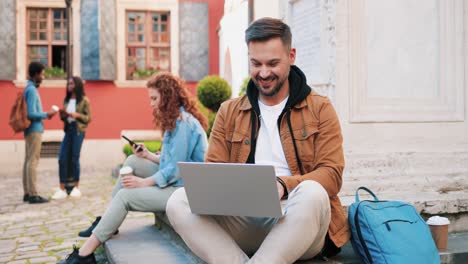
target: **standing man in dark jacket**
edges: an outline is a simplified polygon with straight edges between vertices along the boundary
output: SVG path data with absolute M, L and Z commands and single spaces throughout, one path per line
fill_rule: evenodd
M 246 42 L 248 46 L 251 78 L 247 88 L 247 95 L 223 103 L 218 112 L 210 137 L 206 162 L 251 163 L 273 165 L 276 171 L 278 192 L 285 214 L 279 218 L 266 218 L 192 215 L 183 187 L 174 193 L 167 203 L 167 214 L 172 225 L 195 254 L 209 263 L 292 263 L 299 259 L 307 259 L 317 256 L 327 257 L 338 253 L 340 247 L 348 241 L 350 236 L 347 222 L 338 195 L 341 188 L 344 165 L 341 128 L 335 110 L 328 99 L 313 92 L 307 83 L 304 73 L 294 65 L 296 51 L 291 46 L 291 33 L 288 25 L 277 19 L 263 18 L 252 23 L 246 31 Z
M 44 78 L 44 72 L 45 66 L 39 62 L 31 62 L 28 69 L 29 77 L 24 93 L 27 106 L 28 119 L 31 119 L 31 125 L 24 131 L 25 143 L 25 159 L 23 169 L 23 186 L 24 192 L 23 201 L 28 202 L 32 204 L 49 202 L 48 200 L 38 195 L 36 184 L 37 176 L 37 167 L 39 162 L 42 140 L 42 134 L 44 130 L 42 119 L 51 118 L 56 114 L 56 111 L 52 109 L 47 112 L 43 112 L 42 109 L 41 99 L 37 90 Z

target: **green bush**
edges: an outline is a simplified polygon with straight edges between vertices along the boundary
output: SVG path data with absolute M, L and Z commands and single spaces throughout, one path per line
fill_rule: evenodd
M 246 92 L 247 87 L 250 80 L 250 77 L 246 77 L 243 82 L 240 88 L 242 89 L 240 90 L 238 95 L 241 96 L 243 96 Z
M 223 102 L 230 98 L 232 93 L 232 90 L 227 81 L 216 75 L 210 75 L 212 76 L 207 76 L 200 81 L 197 86 L 197 95 L 202 104 L 213 112 L 217 112 L 222 102 Z
M 144 144 L 149 151 L 154 153 L 155 152 L 160 150 L 161 148 L 161 141 L 157 140 L 155 141 L 143 141 L 142 143 Z M 133 149 L 129 144 L 125 144 L 123 148 L 123 152 L 126 156 L 127 157 L 133 154 L 134 154 Z M 142 142 L 138 142 L 137 143 L 137 144 L 140 143 Z
M 65 73 L 63 69 L 59 67 L 49 67 L 44 70 L 44 72 L 45 78 L 49 79 L 50 78 L 65 78 Z
M 199 101 L 197 101 L 197 103 L 198 107 L 203 114 L 208 118 L 209 123 L 209 127 L 207 131 L 207 134 L 208 138 L 211 132 L 211 129 L 213 125 L 215 117 L 216 117 L 216 113 L 213 112 L 207 108 Z

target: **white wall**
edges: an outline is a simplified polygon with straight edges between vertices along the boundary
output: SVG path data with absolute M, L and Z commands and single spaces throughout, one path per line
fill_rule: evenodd
M 291 27 L 292 37 L 292 45 L 296 50 L 296 65 L 306 74 L 308 84 L 312 86 L 315 91 L 330 98 L 334 103 L 335 85 L 335 70 L 336 66 L 335 45 L 335 29 L 334 25 L 335 13 L 335 5 L 334 1 L 313 0 L 296 0 L 294 1 L 283 1 L 282 9 L 281 13 L 285 14 L 284 21 Z
M 400 0 L 388 1 L 354 0 L 287 0 L 271 1 L 256 0 L 255 5 L 255 17 L 277 15 L 291 26 L 293 37 L 293 46 L 297 48 L 297 65 L 304 70 L 313 89 L 330 97 L 338 113 L 343 130 L 346 165 L 342 194 L 352 194 L 358 185 L 366 185 L 380 192 L 406 191 L 411 192 L 436 192 L 445 188 L 456 190 L 468 190 L 468 67 L 468 7 L 463 0 L 439 1 Z M 232 28 L 239 36 L 232 39 L 223 34 L 222 47 L 242 46 L 244 24 L 236 23 Z M 233 18 L 235 2 L 247 5 L 247 1 L 229 1 L 229 12 L 225 12 L 225 22 Z M 231 69 L 234 73 L 244 71 L 247 75 L 247 69 L 233 64 Z M 239 53 L 232 53 L 232 57 L 238 57 Z M 244 7 L 243 12 L 248 13 Z
M 383 191 L 399 189 L 410 191 L 436 191 L 442 188 L 468 189 L 468 127 L 466 102 L 468 102 L 467 63 L 467 52 L 466 31 L 468 8 L 462 0 L 446 1 L 405 1 L 387 1 L 377 5 L 372 1 L 348 1 L 337 1 L 336 34 L 336 105 L 342 124 L 346 150 L 348 157 L 347 188 L 352 189 L 359 184 L 367 184 Z
M 281 13 L 280 0 L 254 0 L 254 19 L 265 17 L 282 18 L 283 14 Z
M 229 48 L 232 73 L 231 71 L 231 78 L 232 96 L 237 97 L 242 83 L 245 78 L 249 76 L 248 65 L 248 51 L 246 46 L 244 33 L 248 26 L 248 1 L 226 1 L 224 15 L 220 22 L 220 29 L 219 33 L 220 45 L 220 76 L 224 78 L 227 74 L 223 70 L 230 68 L 225 66 L 225 60 L 227 51 Z

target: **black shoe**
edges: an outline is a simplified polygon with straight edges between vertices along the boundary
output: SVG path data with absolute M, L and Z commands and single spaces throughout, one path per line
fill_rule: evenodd
M 23 197 L 23 202 L 29 202 L 29 197 L 30 199 L 29 194 L 25 194 Z
M 86 229 L 79 232 L 78 235 L 78 236 L 83 237 L 90 237 L 92 233 L 92 232 L 96 226 L 97 226 L 101 219 L 101 216 L 97 216 L 95 220 L 91 225 L 91 226 Z M 119 230 L 116 230 L 114 234 L 115 235 L 119 233 Z
M 96 260 L 93 252 L 92 254 L 91 254 L 87 256 L 79 256 L 79 250 L 74 244 L 73 248 L 73 252 L 66 258 L 66 260 L 59 262 L 56 263 L 59 264 L 96 264 Z
M 29 199 L 29 203 L 32 204 L 46 203 L 50 201 L 49 200 L 40 196 L 31 196 Z

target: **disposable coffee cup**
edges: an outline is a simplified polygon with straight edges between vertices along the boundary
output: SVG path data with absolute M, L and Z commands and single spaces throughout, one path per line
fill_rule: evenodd
M 59 107 L 57 105 L 53 105 L 52 108 L 53 111 L 58 112 L 59 111 Z
M 119 172 L 120 176 L 123 177 L 129 175 L 131 175 L 133 173 L 133 169 L 132 168 L 128 166 L 125 166 L 121 168 Z
M 447 250 L 448 234 L 448 225 L 449 227 L 450 222 L 447 217 L 433 216 L 428 219 L 426 223 L 427 223 L 430 229 L 433 238 L 439 251 L 443 251 Z

